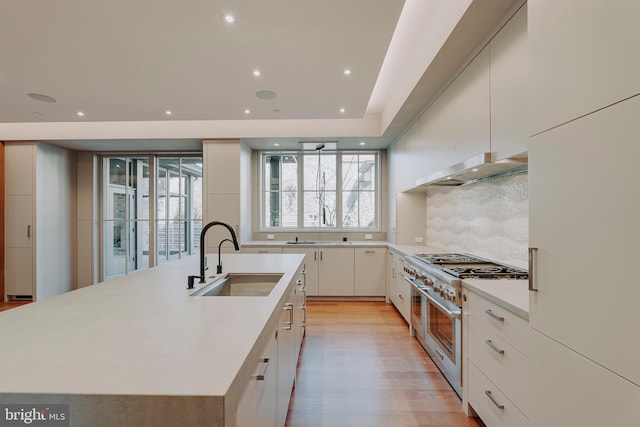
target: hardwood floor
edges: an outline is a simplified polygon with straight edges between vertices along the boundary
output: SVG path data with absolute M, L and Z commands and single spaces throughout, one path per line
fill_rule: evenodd
M 26 304 L 30 303 L 31 301 L 8 301 L 3 302 L 0 302 L 0 312 Z
M 408 327 L 391 305 L 383 302 L 331 302 L 307 301 L 307 333 L 298 368 L 297 383 L 290 406 L 286 427 L 352 427 L 356 426 L 385 427 L 404 427 L 427 426 L 438 427 L 483 426 L 479 420 L 467 417 L 462 410 L 461 401 L 416 340 L 408 335 Z

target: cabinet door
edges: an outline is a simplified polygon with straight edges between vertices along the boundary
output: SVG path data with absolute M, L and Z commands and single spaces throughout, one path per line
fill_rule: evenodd
M 318 264 L 319 252 L 317 248 L 303 248 L 299 247 L 293 248 L 287 247 L 283 249 L 283 253 L 300 254 L 305 254 L 304 264 L 305 272 L 305 277 L 306 295 L 313 296 L 318 296 Z
M 528 151 L 529 124 L 528 119 L 528 61 L 527 38 L 527 8 L 526 3 L 502 29 L 491 42 L 490 46 L 491 64 L 491 95 L 490 99 L 491 107 L 491 151 L 496 153 L 497 159 L 502 159 Z
M 244 392 L 240 399 L 237 410 L 236 417 L 236 427 L 274 427 L 276 422 L 276 401 L 277 369 L 277 342 L 275 338 L 275 332 L 272 332 L 271 337 L 263 351 L 261 353 L 254 373 L 250 379 Z
M 319 295 L 326 296 L 354 296 L 354 248 L 319 248 Z
M 276 412 L 277 426 L 281 427 L 285 425 L 291 395 L 293 387 L 296 367 L 294 327 L 294 306 L 292 294 L 288 295 L 287 302 L 283 308 L 279 319 L 277 341 L 277 364 L 278 368 L 277 373 L 278 377 L 277 384 L 277 405 Z
M 34 270 L 33 259 L 33 250 L 30 248 L 5 248 L 5 291 L 8 296 L 33 296 L 33 274 Z
M 395 274 L 396 276 L 394 261 L 395 253 L 391 251 L 388 251 L 386 266 L 386 288 L 385 292 L 386 296 L 386 302 L 392 302 L 391 300 L 392 296 L 392 292 L 395 288 Z
M 531 105 L 529 109 L 532 128 L 530 135 L 546 130 L 636 94 L 640 93 L 640 56 L 632 53 L 636 51 L 632 41 L 640 40 L 640 27 L 637 23 L 637 18 L 640 14 L 640 2 L 625 0 L 539 0 L 528 3 L 528 31 L 530 87 Z
M 533 328 L 636 384 L 640 384 L 638 357 L 640 353 L 640 334 L 633 333 L 633 325 L 640 325 L 640 312 L 637 308 L 640 292 L 633 270 L 640 258 L 640 227 L 638 223 L 638 210 L 640 206 L 637 172 L 640 155 L 640 96 L 539 135 L 531 139 L 529 156 L 530 246 L 538 248 L 534 266 L 535 285 L 539 292 L 530 292 L 530 323 Z
M 640 426 L 640 387 L 628 381 L 562 345 L 533 330 L 530 335 L 532 352 L 530 357 L 531 365 L 530 381 L 531 385 L 530 421 L 532 427 L 565 426 Z
M 385 249 L 381 248 L 355 248 L 355 284 L 354 288 L 356 296 L 385 296 Z
M 33 195 L 8 195 L 6 198 L 6 224 L 5 222 L 6 238 L 5 243 L 6 247 L 21 248 L 33 247 L 34 230 L 33 213 Z
M 5 143 L 5 194 L 10 195 L 30 195 L 34 194 L 35 173 L 34 168 L 34 146 L 30 143 Z

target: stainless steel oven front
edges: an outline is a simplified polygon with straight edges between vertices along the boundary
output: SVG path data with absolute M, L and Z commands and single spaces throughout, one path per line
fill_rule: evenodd
M 426 290 L 426 309 L 425 336 L 426 350 L 448 380 L 456 392 L 461 395 L 462 391 L 461 378 L 462 365 L 461 352 L 461 310 L 457 308 L 453 309 L 445 306 L 431 295 L 429 295 L 429 290 Z
M 411 323 L 412 335 L 414 335 L 424 348 L 426 344 L 425 339 L 425 330 L 427 311 L 427 301 L 426 296 L 422 290 L 420 290 L 418 286 L 409 279 L 405 277 L 405 280 L 409 281 L 411 285 Z

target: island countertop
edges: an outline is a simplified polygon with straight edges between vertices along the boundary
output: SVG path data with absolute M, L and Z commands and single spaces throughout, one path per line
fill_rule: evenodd
M 282 277 L 269 296 L 191 297 L 191 293 L 205 285 L 196 284 L 195 290 L 187 290 L 187 276 L 199 272 L 198 255 L 176 261 L 0 313 L 0 399 L 19 394 L 60 395 L 225 396 L 250 352 L 280 303 L 302 262 L 304 255 L 238 254 L 223 254 L 224 273 L 283 273 Z M 217 265 L 217 255 L 208 255 L 210 267 Z

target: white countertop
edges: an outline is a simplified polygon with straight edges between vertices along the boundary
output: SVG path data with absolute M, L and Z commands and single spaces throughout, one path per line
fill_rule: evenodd
M 31 393 L 121 395 L 224 396 L 253 346 L 279 304 L 303 259 L 303 255 L 239 254 L 223 254 L 224 272 L 271 273 L 285 273 L 268 297 L 190 297 L 194 290 L 186 290 L 188 275 L 199 274 L 199 256 L 193 256 L 38 302 L 0 313 L 0 393 Z M 210 255 L 208 265 L 215 268 L 218 256 Z
M 384 241 L 365 240 L 363 241 L 328 241 L 312 240 L 313 243 L 303 243 L 307 240 L 302 240 L 298 243 L 292 244 L 287 241 L 271 240 L 252 241 L 242 242 L 240 246 L 255 247 L 265 247 L 269 246 L 286 247 L 332 247 L 336 246 L 341 247 L 388 247 L 388 242 Z

